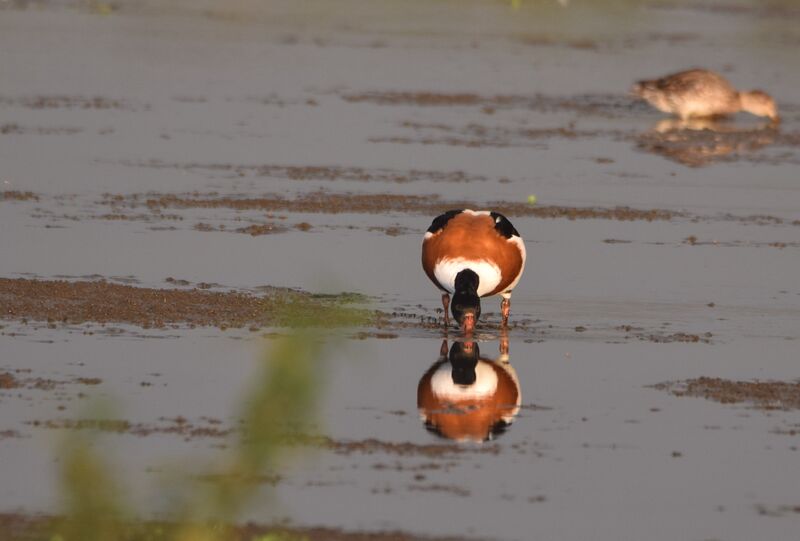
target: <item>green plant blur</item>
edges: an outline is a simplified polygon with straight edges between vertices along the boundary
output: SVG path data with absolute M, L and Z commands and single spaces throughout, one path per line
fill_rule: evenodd
M 306 429 L 314 422 L 322 383 L 323 363 L 326 352 L 342 342 L 336 332 L 320 332 L 320 328 L 334 325 L 344 327 L 359 323 L 367 312 L 343 306 L 350 298 L 333 303 L 327 296 L 324 309 L 315 309 L 308 303 L 294 300 L 280 307 L 279 319 L 288 329 L 287 333 L 272 340 L 250 388 L 246 391 L 237 416 L 241 424 L 220 462 L 198 481 L 196 475 L 177 478 L 168 489 L 174 495 L 172 508 L 163 510 L 169 520 L 163 522 L 137 517 L 123 496 L 126 492 L 126 481 L 117 477 L 109 459 L 100 454 L 97 432 L 70 430 L 60 449 L 60 484 L 64 501 L 64 515 L 40 527 L 42 535 L 25 538 L 55 541 L 303 541 L 305 537 L 279 530 L 255 531 L 235 526 L 242 510 L 261 493 L 265 476 L 274 476 L 286 462 L 287 432 Z

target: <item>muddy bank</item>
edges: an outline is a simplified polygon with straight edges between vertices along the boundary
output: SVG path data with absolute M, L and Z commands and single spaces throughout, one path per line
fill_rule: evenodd
M 759 504 L 755 507 L 758 514 L 762 516 L 775 517 L 784 517 L 793 514 L 800 514 L 800 505 L 786 505 L 774 506 L 772 507 Z
M 112 110 L 134 112 L 150 109 L 148 105 L 127 100 L 98 96 L 60 95 L 35 95 L 18 97 L 0 96 L 0 107 L 18 107 L 37 110 L 48 109 Z
M 39 377 L 28 377 L 29 371 L 18 369 L 14 371 L 16 374 L 9 372 L 0 372 L 0 390 L 23 389 L 33 389 L 50 391 L 65 385 L 72 385 L 76 384 L 92 386 L 102 383 L 101 378 L 90 378 L 80 377 L 67 380 L 57 380 Z
M 635 333 L 633 336 L 642 341 L 646 341 L 654 343 L 711 343 L 712 333 L 708 332 L 701 334 L 687 333 L 683 332 L 671 333 L 660 333 L 656 334 L 643 331 L 645 332 Z
M 316 435 L 301 433 L 286 433 L 280 440 L 281 445 L 289 447 L 297 446 L 318 448 L 340 455 L 372 455 L 379 454 L 400 457 L 415 457 L 440 458 L 449 456 L 485 454 L 498 455 L 500 448 L 496 443 L 478 446 L 465 446 L 452 443 L 441 443 L 421 444 L 407 441 L 395 442 L 370 438 L 358 440 L 337 439 L 324 435 Z M 195 421 L 179 416 L 174 418 L 161 417 L 154 423 L 135 422 L 123 419 L 40 419 L 24 422 L 29 426 L 42 429 L 77 430 L 89 430 L 142 437 L 157 435 L 175 435 L 183 437 L 187 441 L 199 438 L 221 439 L 239 431 L 234 427 L 224 426 L 221 420 L 212 418 L 202 417 Z
M 225 163 L 169 163 L 156 160 L 141 162 L 121 162 L 124 166 L 163 169 L 177 169 L 183 171 L 201 171 L 218 174 L 233 178 L 248 176 L 275 178 L 302 181 L 344 181 L 402 183 L 417 182 L 445 182 L 458 183 L 490 180 L 485 176 L 469 174 L 463 171 L 409 170 L 401 170 L 382 168 L 349 167 L 321 165 L 293 166 L 274 164 L 248 165 Z
M 399 212 L 416 214 L 435 215 L 454 208 L 469 208 L 475 206 L 474 202 L 462 200 L 442 201 L 436 196 L 422 196 L 391 194 L 367 194 L 333 193 L 322 190 L 299 195 L 293 199 L 275 195 L 251 198 L 223 196 L 217 194 L 149 195 L 135 199 L 119 196 L 105 201 L 110 204 L 144 205 L 151 209 L 178 208 L 226 208 L 240 210 L 284 211 L 288 212 L 333 214 L 344 213 L 359 213 L 376 214 L 388 212 Z M 543 218 L 592 219 L 605 219 L 626 221 L 641 220 L 649 221 L 674 219 L 685 215 L 679 212 L 663 209 L 635 209 L 628 207 L 600 208 L 555 206 L 533 206 L 526 203 L 512 203 L 499 201 L 480 205 L 511 216 L 531 216 Z
M 781 249 L 787 248 L 795 248 L 800 247 L 800 242 L 788 242 L 776 241 L 772 242 L 736 241 L 729 241 L 723 242 L 715 240 L 701 240 L 693 235 L 683 239 L 682 244 L 693 246 L 737 247 L 769 247 Z
M 84 130 L 81 128 L 65 126 L 51 126 L 47 127 L 41 126 L 24 126 L 14 123 L 0 124 L 0 134 L 5 135 L 22 135 L 26 134 L 41 135 L 70 135 L 80 133 Z
M 419 444 L 411 442 L 390 442 L 371 438 L 363 440 L 349 441 L 334 440 L 328 437 L 311 438 L 310 443 L 323 448 L 329 449 L 338 454 L 348 455 L 353 454 L 365 454 L 369 455 L 379 453 L 407 457 L 413 456 L 433 458 L 439 458 L 452 455 L 473 454 L 491 454 L 495 455 L 500 452 L 500 448 L 497 444 L 473 447 L 454 444 Z
M 704 2 L 691 2 L 657 1 L 650 5 L 650 9 L 665 10 L 682 10 L 709 13 L 723 15 L 729 15 L 762 18 L 774 18 L 789 19 L 800 18 L 800 8 L 785 5 L 765 3 L 766 5 L 754 4 L 756 5 L 731 4 Z
M 147 223 L 152 231 L 189 228 L 202 232 L 226 232 L 257 236 L 295 231 L 311 231 L 343 229 L 364 229 L 394 236 L 422 232 L 424 228 L 414 229 L 399 225 L 310 224 L 306 221 L 291 222 L 290 213 L 302 213 L 326 215 L 345 214 L 364 214 L 377 215 L 389 213 L 432 217 L 454 208 L 491 208 L 512 217 L 526 216 L 545 219 L 643 221 L 667 221 L 690 216 L 684 212 L 666 209 L 639 209 L 622 206 L 608 208 L 559 206 L 534 206 L 529 204 L 499 201 L 484 203 L 466 200 L 443 200 L 437 195 L 428 196 L 387 194 L 338 193 L 319 190 L 289 198 L 283 195 L 269 193 L 258 196 L 224 195 L 217 192 L 170 194 L 153 193 L 126 195 L 105 195 L 100 201 L 81 205 L 79 201 L 62 198 L 53 206 L 42 206 L 32 209 L 31 217 L 48 222 L 45 227 L 52 228 L 63 227 L 67 224 L 87 220 Z M 11 201 L 39 201 L 46 197 L 32 192 L 14 192 L 5 199 Z M 233 211 L 236 215 L 183 213 L 193 209 Z
M 156 434 L 169 434 L 182 436 L 186 442 L 199 437 L 221 438 L 230 434 L 232 429 L 219 427 L 220 421 L 215 419 L 201 418 L 199 423 L 194 423 L 180 416 L 173 418 L 159 418 L 160 424 L 137 423 L 125 420 L 103 419 L 80 419 L 76 420 L 66 419 L 36 420 L 24 423 L 36 428 L 79 430 L 93 430 L 144 437 Z
M 25 191 L 10 190 L 6 191 L 0 192 L 0 200 L 7 201 L 39 201 L 39 196 L 29 191 Z
M 619 139 L 626 137 L 627 133 L 617 130 L 579 130 L 572 124 L 550 128 L 513 128 L 472 123 L 465 126 L 456 126 L 405 121 L 400 126 L 412 130 L 413 136 L 369 137 L 368 142 L 379 143 L 437 145 L 460 146 L 475 148 L 493 147 L 498 148 L 521 147 L 547 148 L 547 142 L 559 139 L 582 139 L 596 137 Z
M 224 224 L 217 226 L 203 222 L 198 222 L 193 227 L 194 230 L 204 232 L 232 232 L 246 234 L 253 236 L 259 236 L 272 234 L 287 232 L 290 228 L 282 224 L 274 223 L 255 223 L 245 227 L 229 228 Z M 309 230 L 310 226 L 306 227 L 302 224 L 297 224 L 295 227 L 300 230 Z
M 362 295 L 349 293 L 330 295 L 266 286 L 249 291 L 209 291 L 213 288 L 223 288 L 218 284 L 192 283 L 169 277 L 166 282 L 184 289 L 139 287 L 89 277 L 91 281 L 16 279 L 0 278 L 0 319 L 20 322 L 24 325 L 54 329 L 65 325 L 98 324 L 103 327 L 83 329 L 84 334 L 104 333 L 114 335 L 129 332 L 108 324 L 126 324 L 148 329 L 215 327 L 220 329 L 245 328 L 254 332 L 266 327 L 311 326 L 356 328 L 350 338 L 361 340 L 368 338 L 391 339 L 422 332 L 426 336 L 444 332 L 441 309 L 426 310 L 422 309 L 385 311 L 363 308 L 368 299 Z M 557 325 L 522 317 L 512 318 L 507 329 L 529 341 L 570 340 L 616 342 L 687 343 L 711 344 L 713 335 L 709 332 L 672 331 L 658 327 L 644 327 L 633 324 L 610 326 L 584 325 Z M 479 331 L 489 336 L 502 331 L 498 314 L 488 310 L 478 325 Z M 15 337 L 20 329 L 0 326 L 0 333 Z
M 427 91 L 370 91 L 364 92 L 342 94 L 341 98 L 348 103 L 366 103 L 389 106 L 444 107 L 478 107 L 489 114 L 498 109 L 523 109 L 541 112 L 571 111 L 589 115 L 598 115 L 610 117 L 632 114 L 648 110 L 648 106 L 639 100 L 620 94 L 587 94 L 568 96 L 563 96 L 540 94 L 519 94 L 485 95 L 474 93 L 450 93 Z
M 245 226 L 208 223 L 221 217 L 203 217 L 192 226 L 197 231 L 223 231 L 249 234 L 255 236 L 292 230 L 308 231 L 319 228 L 306 222 L 286 223 L 288 216 L 280 213 L 302 213 L 328 215 L 341 214 L 383 214 L 387 213 L 432 216 L 457 208 L 490 208 L 511 217 L 529 217 L 545 219 L 640 221 L 736 222 L 751 225 L 800 226 L 800 220 L 790 220 L 767 214 L 739 215 L 724 213 L 713 215 L 700 215 L 678 210 L 662 208 L 641 209 L 626 206 L 606 207 L 583 207 L 559 205 L 532 205 L 526 202 L 494 201 L 479 203 L 469 200 L 442 200 L 437 194 L 423 196 L 398 194 L 340 193 L 321 190 L 301 193 L 292 198 L 273 193 L 263 193 L 258 196 L 228 195 L 213 191 L 172 194 L 158 193 L 133 194 L 129 195 L 107 194 L 92 204 L 111 209 L 94 213 L 81 209 L 82 214 L 58 214 L 45 208 L 35 208 L 32 214 L 33 218 L 72 222 L 89 219 L 154 223 L 161 221 L 180 222 L 188 219 L 176 211 L 195 209 L 219 209 L 240 212 L 254 211 L 268 213 L 260 218 L 233 218 L 237 222 L 251 222 Z M 1 200 L 26 202 L 43 200 L 45 196 L 32 192 L 15 192 L 6 192 Z M 366 228 L 394 236 L 417 231 L 402 227 L 373 225 Z M 60 205 L 78 204 L 73 197 L 61 196 L 58 201 Z M 777 247 L 793 246 L 793 243 L 781 243 Z M 326 228 L 344 227 L 322 224 Z M 609 243 L 622 242 L 610 238 Z M 165 228 L 171 230 L 177 227 L 170 225 Z M 153 230 L 165 229 L 154 225 Z
M 99 204 L 109 205 L 118 212 L 145 207 L 155 212 L 161 212 L 165 209 L 216 208 L 241 211 L 252 210 L 271 212 L 290 212 L 324 214 L 354 213 L 359 214 L 382 214 L 387 212 L 433 216 L 451 209 L 464 208 L 489 208 L 512 217 L 532 217 L 546 219 L 590 220 L 595 219 L 626 221 L 670 221 L 680 219 L 694 221 L 728 221 L 759 225 L 787 225 L 800 226 L 800 220 L 789 221 L 773 215 L 735 215 L 727 213 L 714 216 L 693 214 L 683 211 L 661 208 L 639 209 L 626 206 L 608 207 L 585 207 L 554 205 L 532 205 L 526 202 L 493 201 L 477 204 L 469 200 L 443 200 L 437 195 L 418 196 L 414 195 L 392 194 L 340 193 L 324 190 L 318 190 L 299 194 L 292 199 L 276 194 L 267 193 L 257 197 L 223 195 L 216 192 L 176 194 L 149 194 L 116 195 L 106 194 Z
M 184 327 L 206 326 L 224 329 L 229 327 L 257 329 L 268 326 L 281 326 L 291 322 L 299 325 L 312 316 L 333 325 L 367 321 L 372 312 L 342 306 L 354 300 L 364 300 L 357 296 L 318 296 L 293 290 L 273 288 L 261 295 L 239 292 L 216 292 L 198 289 L 159 289 L 135 287 L 102 281 L 58 281 L 0 278 L 0 317 L 4 319 L 46 321 L 51 328 L 61 324 L 101 323 L 125 323 L 147 328 Z
M 725 404 L 732 404 L 745 403 L 756 409 L 767 410 L 793 410 L 800 409 L 800 382 L 766 381 L 737 381 L 706 377 L 696 379 L 656 384 L 653 388 L 666 391 L 676 396 L 700 397 Z
M 231 540 L 247 541 L 257 539 L 271 540 L 346 541 L 457 541 L 477 538 L 457 537 L 436 537 L 422 536 L 396 531 L 348 531 L 340 529 L 316 527 L 290 527 L 284 524 L 280 524 L 273 526 L 249 523 L 242 525 L 227 525 Z M 39 541 L 43 539 L 57 539 L 50 536 L 63 521 L 63 517 L 14 513 L 0 514 L 0 537 L 7 541 Z M 135 539 L 137 530 L 141 536 L 156 541 L 174 539 L 180 525 L 167 522 L 140 521 L 127 523 L 124 531 Z

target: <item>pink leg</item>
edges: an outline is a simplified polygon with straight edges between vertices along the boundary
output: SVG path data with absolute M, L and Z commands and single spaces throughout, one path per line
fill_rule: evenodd
M 509 355 L 509 344 L 507 332 L 503 330 L 500 337 L 499 344 L 499 351 L 501 355 Z
M 504 298 L 501 302 L 502 326 L 507 327 L 509 317 L 510 313 L 510 308 L 511 304 L 510 302 L 510 298 Z
M 450 297 L 449 293 L 444 293 L 442 296 L 442 302 L 444 313 L 444 323 L 446 328 L 449 327 L 449 311 Z

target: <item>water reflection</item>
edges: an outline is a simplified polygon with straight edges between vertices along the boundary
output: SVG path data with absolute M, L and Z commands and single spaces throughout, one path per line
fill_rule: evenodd
M 675 118 L 669 118 L 658 121 L 650 131 L 640 134 L 637 138 L 637 148 L 692 167 L 700 167 L 719 161 L 736 158 L 740 155 L 754 152 L 774 143 L 778 132 L 778 124 L 771 122 L 761 122 L 757 124 L 739 125 L 732 121 L 723 119 L 701 118 L 684 120 Z
M 516 373 L 509 360 L 508 338 L 504 336 L 499 341 L 499 356 L 493 360 L 482 356 L 478 342 L 474 341 L 454 342 L 449 349 L 446 338 L 441 345 L 439 358 L 426 372 L 419 381 L 417 392 L 417 402 L 420 413 L 427 429 L 442 437 L 459 441 L 483 441 L 491 439 L 505 431 L 519 411 L 521 402 L 521 391 Z M 490 343 L 484 342 L 484 349 Z

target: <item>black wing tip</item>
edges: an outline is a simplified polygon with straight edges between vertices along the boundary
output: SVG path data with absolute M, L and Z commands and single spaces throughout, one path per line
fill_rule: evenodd
M 430 226 L 427 230 L 428 233 L 435 233 L 443 229 L 450 220 L 457 215 L 463 212 L 463 209 L 452 209 L 454 210 L 449 210 L 438 216 L 433 220 Z
M 495 229 L 506 238 L 520 237 L 519 233 L 510 221 L 502 214 L 494 211 L 490 214 L 495 223 Z

